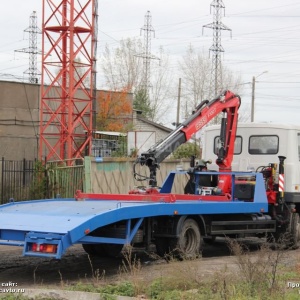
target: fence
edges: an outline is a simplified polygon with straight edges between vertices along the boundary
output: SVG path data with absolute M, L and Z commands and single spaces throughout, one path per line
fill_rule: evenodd
M 1 204 L 7 203 L 11 198 L 15 201 L 41 199 L 61 197 L 68 198 L 74 197 L 75 191 L 79 189 L 83 191 L 84 179 L 84 167 L 83 160 L 76 160 L 60 162 L 48 162 L 44 167 L 41 162 L 23 159 L 24 160 L 18 161 L 6 160 L 2 158 L 0 167 L 1 171 L 0 184 L 0 200 Z
M 75 194 L 76 190 L 84 190 L 85 178 L 85 168 L 83 159 L 71 159 L 71 160 L 48 162 L 47 166 L 48 190 L 49 198 L 73 198 Z
M 76 190 L 81 190 L 86 192 L 103 193 L 126 193 L 133 188 L 141 184 L 133 179 L 133 159 L 117 159 L 110 158 L 104 159 L 100 162 L 95 158 L 86 156 L 85 160 L 75 159 L 77 160 L 66 161 L 48 162 L 44 167 L 40 161 L 29 161 L 24 159 L 21 161 L 9 161 L 2 158 L 1 163 L 1 176 L 0 180 L 1 186 L 1 204 L 6 203 L 12 198 L 16 201 L 52 198 L 73 198 Z M 178 168 L 188 169 L 189 161 L 169 160 L 165 160 L 161 165 L 157 175 L 158 184 L 161 185 L 169 172 Z M 178 193 L 182 192 L 186 183 L 187 178 L 175 179 L 173 192 Z M 147 168 L 138 171 L 140 172 L 148 172 Z
M 34 173 L 36 161 L 28 160 L 24 159 L 20 161 L 4 160 L 6 159 L 2 158 L 1 163 L 1 203 L 7 203 L 11 197 L 15 200 L 22 200 L 29 199 L 31 190 L 31 185 Z

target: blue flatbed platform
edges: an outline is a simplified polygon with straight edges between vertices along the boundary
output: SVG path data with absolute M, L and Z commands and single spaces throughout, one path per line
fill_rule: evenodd
M 178 194 L 175 202 L 164 202 L 164 198 L 160 201 L 155 202 L 148 200 L 149 196 L 141 197 L 142 201 L 119 200 L 123 195 L 116 195 L 116 200 L 105 200 L 101 199 L 101 194 L 97 195 L 95 199 L 57 199 L 39 200 L 19 202 L 11 202 L 0 206 L 0 245 L 7 245 L 24 246 L 23 255 L 44 256 L 60 258 L 69 246 L 78 243 L 115 243 L 120 244 L 130 242 L 137 231 L 144 218 L 158 216 L 208 214 L 243 214 L 267 212 L 268 205 L 262 180 L 257 179 L 256 182 L 255 194 L 261 194 L 261 197 L 255 197 L 253 202 L 247 202 L 236 199 L 232 201 L 217 202 L 215 201 L 204 201 L 205 197 L 198 195 L 198 198 L 193 200 L 181 200 Z M 134 228 L 128 228 L 128 233 L 125 239 L 118 239 L 105 237 L 93 238 L 88 236 L 88 234 L 98 228 L 124 220 L 129 221 L 133 219 L 140 219 Z M 45 242 L 57 245 L 58 249 L 57 252 L 51 255 L 32 252 L 30 246 L 33 242 L 41 243 Z M 126 199 L 130 198 L 130 195 L 126 195 Z M 133 194 L 132 198 L 137 199 Z M 166 195 L 162 192 L 161 196 Z

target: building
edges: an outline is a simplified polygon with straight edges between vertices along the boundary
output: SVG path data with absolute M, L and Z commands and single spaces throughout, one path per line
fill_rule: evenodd
M 141 112 L 142 111 L 134 110 L 133 111 L 130 122 L 131 121 L 133 126 L 133 130 L 127 132 L 97 131 L 94 134 L 92 150 L 92 155 L 98 157 L 109 157 L 115 155 L 114 153 L 119 152 L 126 153 L 130 156 L 135 155 L 147 150 L 152 146 L 164 138 L 172 131 L 171 129 L 149 120 L 142 117 Z M 123 149 L 125 144 L 128 149 Z
M 93 135 L 92 147 L 92 151 L 91 155 L 97 157 L 110 157 L 117 153 L 126 153 L 126 149 L 121 149 L 121 148 L 126 146 L 124 146 L 127 139 L 127 135 L 126 133 L 110 131 L 95 131 Z
M 0 156 L 7 160 L 20 160 L 24 159 L 31 160 L 38 159 L 39 136 L 40 100 L 40 85 L 20 82 L 0 81 L 0 88 L 1 92 L 0 97 Z M 145 136 L 147 132 L 152 132 L 155 137 L 154 142 L 160 141 L 164 137 L 172 130 L 166 127 L 150 121 L 141 116 L 141 112 L 133 110 L 133 114 L 124 116 L 123 124 L 132 122 L 133 131 L 136 135 Z M 96 141 L 94 143 L 102 153 L 109 155 L 109 149 L 116 149 L 114 139 L 110 136 L 116 136 L 116 132 L 112 134 L 106 134 L 106 138 L 100 138 L 97 140 L 106 140 L 106 142 Z M 97 97 L 106 93 L 117 93 L 106 91 L 97 91 Z M 128 95 L 132 104 L 132 94 Z
M 172 130 L 172 129 L 151 121 L 143 117 L 141 111 L 135 110 L 133 110 L 133 126 L 135 130 L 135 131 L 146 132 L 150 131 L 154 131 L 156 134 L 155 142 L 157 142 L 161 140 L 167 136 Z
M 36 84 L 22 83 L 18 82 L 0 81 L 0 88 L 1 92 L 0 97 L 0 156 L 8 160 L 20 160 L 24 158 L 31 160 L 37 159 L 38 155 L 39 135 L 39 117 L 40 95 L 40 85 Z

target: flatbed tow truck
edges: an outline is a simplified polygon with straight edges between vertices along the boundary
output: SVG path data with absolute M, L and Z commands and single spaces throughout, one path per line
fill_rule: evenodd
M 190 118 L 180 125 L 165 139 L 138 157 L 136 163 L 147 166 L 150 171 L 149 177 L 141 176 L 134 170 L 134 175 L 137 180 L 148 180 L 147 187 L 134 189 L 127 194 L 89 194 L 77 190 L 74 198 L 64 199 L 52 199 L 16 202 L 12 200 L 8 203 L 0 206 L 0 245 L 23 246 L 23 256 L 46 257 L 60 259 L 69 247 L 75 244 L 82 244 L 84 249 L 88 254 L 117 256 L 125 245 L 129 244 L 147 247 L 154 243 L 159 256 L 174 251 L 189 257 L 198 256 L 201 252 L 202 240 L 213 241 L 216 236 L 238 237 L 247 236 L 271 237 L 277 240 L 284 234 L 288 233 L 288 246 L 297 247 L 299 242 L 299 216 L 292 204 L 286 204 L 279 184 L 275 183 L 276 164 L 271 164 L 259 172 L 232 172 L 231 167 L 240 102 L 240 98 L 231 92 L 227 91 L 215 99 L 202 102 Z M 188 141 L 192 136 L 219 113 L 223 113 L 217 162 L 219 171 L 209 171 L 207 167 L 208 161 L 202 160 L 198 165 L 192 162 L 190 170 L 170 172 L 161 187 L 157 187 L 156 174 L 159 164 L 180 145 Z M 184 176 L 188 178 L 185 190 L 181 195 L 172 193 L 175 176 Z M 279 176 L 284 175 L 284 157 L 280 157 Z

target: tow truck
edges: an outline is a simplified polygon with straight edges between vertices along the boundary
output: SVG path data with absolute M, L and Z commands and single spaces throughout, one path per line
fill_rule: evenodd
M 60 259 L 69 247 L 80 243 L 88 254 L 102 256 L 106 255 L 117 256 L 125 245 L 149 247 L 154 244 L 158 254 L 162 256 L 171 251 L 190 257 L 197 257 L 201 252 L 202 240 L 212 240 L 218 236 L 238 237 L 245 236 L 273 237 L 277 239 L 288 232 L 288 246 L 298 247 L 299 239 L 299 216 L 292 204 L 286 204 L 280 182 L 276 182 L 277 164 L 273 163 L 266 166 L 259 172 L 231 170 L 238 120 L 238 110 L 241 103 L 241 98 L 230 91 L 226 91 L 211 101 L 203 101 L 189 118 L 181 124 L 163 140 L 138 157 L 134 166 L 134 176 L 139 181 L 146 180 L 147 186 L 133 189 L 127 194 L 91 194 L 77 191 L 74 198 L 62 199 L 52 199 L 18 202 L 11 201 L 0 206 L 0 245 L 23 246 L 23 256 L 46 257 Z M 177 170 L 171 172 L 160 187 L 157 186 L 156 174 L 160 163 L 165 159 L 180 145 L 189 141 L 192 136 L 221 113 L 222 118 L 216 162 L 218 170 L 208 170 L 209 160 L 192 161 L 190 169 L 185 171 Z M 185 176 L 186 185 L 182 193 L 172 193 L 172 187 L 176 176 Z M 284 176 L 284 156 L 279 156 L 279 178 Z M 147 166 L 150 172 L 148 176 L 138 174 L 137 168 Z

